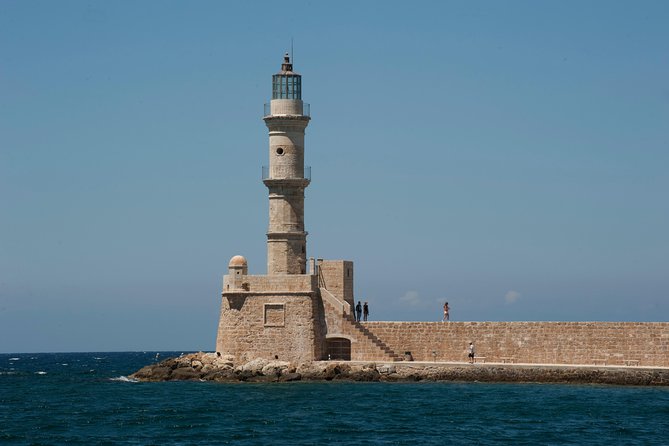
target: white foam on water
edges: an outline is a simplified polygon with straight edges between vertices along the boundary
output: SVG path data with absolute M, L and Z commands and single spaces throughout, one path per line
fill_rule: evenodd
M 60 364 L 63 366 L 67 366 L 70 364 L 64 363 Z
M 34 373 L 36 374 L 41 375 L 45 375 L 48 373 L 44 371 L 38 371 L 36 372 Z
M 114 378 L 110 378 L 111 381 L 128 382 L 132 383 L 136 383 L 139 382 L 138 380 L 129 378 L 126 376 L 121 376 Z
M 106 359 L 105 357 L 93 357 L 94 360 L 99 360 Z
M 21 359 L 18 357 L 13 357 L 8 359 L 11 361 L 16 361 Z

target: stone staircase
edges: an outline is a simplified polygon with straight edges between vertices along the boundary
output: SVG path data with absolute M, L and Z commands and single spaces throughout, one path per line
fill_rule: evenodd
M 380 339 L 366 328 L 363 324 L 355 320 L 351 312 L 347 312 L 346 309 L 351 307 L 346 303 L 344 303 L 326 289 L 321 288 L 321 292 L 324 309 L 329 332 L 337 332 L 355 338 L 357 346 L 352 343 L 352 359 L 363 360 L 363 359 L 393 361 L 401 361 L 403 358 L 395 352 Z
M 375 346 L 382 350 L 387 358 L 393 361 L 400 361 L 404 359 L 389 347 L 380 339 L 375 335 L 368 330 L 364 325 L 356 321 L 350 313 L 344 316 L 348 322 L 353 325 L 355 329 L 365 336 L 365 338 L 372 342 Z

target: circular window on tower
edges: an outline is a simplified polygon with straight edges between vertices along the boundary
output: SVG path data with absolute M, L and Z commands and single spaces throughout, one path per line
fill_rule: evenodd
M 276 153 L 277 155 L 282 156 L 284 153 L 284 149 L 280 147 L 276 149 Z

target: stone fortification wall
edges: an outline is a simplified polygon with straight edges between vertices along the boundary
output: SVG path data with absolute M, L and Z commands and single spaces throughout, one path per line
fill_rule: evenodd
M 297 363 L 319 359 L 323 356 L 323 341 L 321 309 L 315 296 L 307 294 L 286 294 L 260 295 L 249 293 L 226 293 L 223 298 L 217 338 L 216 351 L 226 355 L 233 355 L 236 361 L 244 362 L 257 358 L 291 361 Z
M 257 358 L 302 362 L 321 359 L 324 354 L 324 328 L 325 324 L 321 302 L 318 296 L 317 277 L 310 275 L 283 275 L 267 276 L 235 275 L 229 274 L 224 277 L 221 311 L 217 335 L 216 352 L 234 356 L 236 361 L 247 361 Z
M 588 364 L 658 366 L 669 367 L 669 322 L 649 323 L 626 322 L 409 322 L 369 322 L 362 324 L 396 353 L 410 352 L 416 361 L 466 361 L 469 342 L 474 342 L 477 356 L 484 356 L 486 362 L 509 362 L 539 364 Z

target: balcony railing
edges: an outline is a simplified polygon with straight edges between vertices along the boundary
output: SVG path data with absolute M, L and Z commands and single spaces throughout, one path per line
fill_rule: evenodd
M 287 175 L 283 168 L 288 166 L 274 166 L 271 170 L 269 166 L 262 166 L 262 180 L 275 179 L 305 179 L 311 182 L 311 166 L 304 166 L 304 173 L 303 177 L 298 177 Z
M 282 113 L 282 110 L 278 110 L 274 115 L 282 115 L 301 116 L 305 116 L 310 117 L 310 104 L 308 103 L 302 102 L 302 108 L 301 113 L 295 113 L 294 110 L 286 110 L 286 113 Z M 272 116 L 271 103 L 264 103 L 264 113 L 263 117 Z

